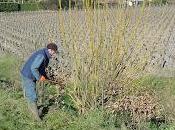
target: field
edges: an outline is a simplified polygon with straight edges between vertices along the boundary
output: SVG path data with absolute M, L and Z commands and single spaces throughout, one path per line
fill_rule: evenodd
M 4 123 L 0 125 L 0 130 L 24 129 L 44 129 L 48 130 L 67 129 L 83 130 L 90 129 L 98 130 L 105 129 L 146 129 L 175 129 L 174 120 L 175 120 L 174 113 L 174 84 L 175 56 L 173 52 L 175 51 L 175 7 L 172 5 L 123 8 L 99 8 L 95 9 L 87 8 L 80 10 L 76 9 L 53 11 L 36 11 L 24 12 L 0 13 L 0 68 L 0 83 L 1 87 L 0 92 L 0 121 Z M 27 112 L 26 105 L 22 95 L 19 72 L 24 62 L 33 51 L 48 44 L 50 42 L 54 42 L 58 44 L 59 48 L 59 53 L 57 59 L 53 59 L 50 64 L 49 68 L 54 76 L 53 80 L 63 83 L 56 86 L 45 82 L 45 97 L 38 97 L 44 100 L 45 107 L 49 108 L 45 114 L 42 123 L 33 122 Z M 64 86 L 64 95 L 60 91 L 61 86 Z M 38 90 L 42 87 L 38 84 Z

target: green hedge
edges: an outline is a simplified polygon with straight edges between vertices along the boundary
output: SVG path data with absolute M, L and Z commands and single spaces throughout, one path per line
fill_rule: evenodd
M 39 10 L 43 8 L 41 4 L 39 3 L 23 3 L 25 4 L 21 4 L 21 11 L 35 11 Z
M 21 8 L 20 4 L 14 3 L 0 3 L 0 12 L 7 12 L 16 11 L 20 11 L 21 9 Z
M 36 11 L 44 8 L 42 6 L 40 3 L 26 3 L 22 4 L 12 3 L 0 3 L 0 12 L 5 12 L 20 11 Z

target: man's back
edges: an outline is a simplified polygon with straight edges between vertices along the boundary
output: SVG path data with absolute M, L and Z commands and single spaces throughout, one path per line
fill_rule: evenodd
M 44 58 L 44 61 L 43 59 L 42 63 L 38 69 L 39 69 L 40 73 L 44 74 L 45 76 L 45 67 L 48 65 L 49 61 L 49 54 L 46 53 L 48 53 L 46 48 L 42 49 L 41 49 L 33 53 L 26 62 L 23 67 L 21 71 L 21 73 L 23 76 L 33 80 L 36 81 L 36 77 L 32 74 L 32 69 L 31 71 L 32 65 L 33 64 L 35 64 L 34 61 L 38 61 L 42 59 L 40 58 Z

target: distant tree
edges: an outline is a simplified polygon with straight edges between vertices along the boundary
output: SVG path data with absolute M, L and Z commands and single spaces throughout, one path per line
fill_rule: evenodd
M 167 2 L 167 0 L 152 0 L 152 3 L 155 4 L 159 5 L 164 4 L 168 3 Z
M 61 8 L 66 8 L 67 9 L 68 8 L 70 3 L 71 3 L 71 7 L 73 7 L 75 3 L 74 0 L 43 0 L 45 1 L 41 1 L 41 3 L 45 10 L 46 9 L 49 10 L 47 9 L 52 10 L 57 10 Z M 61 2 L 61 7 L 60 5 Z
M 167 3 L 170 4 L 175 4 L 175 0 L 167 0 Z

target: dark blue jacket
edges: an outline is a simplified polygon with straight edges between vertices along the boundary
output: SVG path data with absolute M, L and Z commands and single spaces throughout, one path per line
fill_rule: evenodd
M 47 48 L 43 48 L 43 49 L 37 51 L 32 54 L 26 62 L 23 67 L 21 71 L 21 73 L 23 76 L 28 78 L 34 81 L 35 81 L 39 80 L 42 75 L 46 77 L 47 77 L 46 74 L 45 69 L 48 65 L 50 57 L 50 55 Z

